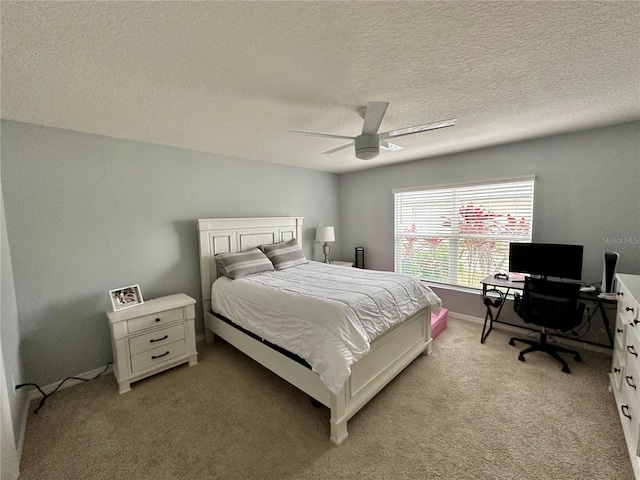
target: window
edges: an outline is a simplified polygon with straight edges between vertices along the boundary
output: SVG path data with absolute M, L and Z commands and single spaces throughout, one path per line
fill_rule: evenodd
M 466 184 L 394 190 L 395 204 L 395 271 L 408 274 L 424 280 L 454 285 L 479 288 L 481 280 L 488 275 L 508 270 L 509 242 L 530 242 L 532 237 L 532 219 L 534 188 L 534 176 L 473 184 Z

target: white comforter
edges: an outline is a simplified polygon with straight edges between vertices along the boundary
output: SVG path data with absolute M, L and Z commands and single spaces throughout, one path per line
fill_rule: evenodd
M 369 351 L 371 342 L 381 333 L 428 305 L 432 305 L 432 313 L 438 313 L 442 301 L 423 283 L 407 275 L 343 267 L 315 262 L 309 263 L 284 270 L 252 275 L 234 280 L 224 277 L 218 278 L 212 286 L 212 310 L 265 339 L 305 359 L 333 393 L 339 393 L 349 375 L 351 365 Z

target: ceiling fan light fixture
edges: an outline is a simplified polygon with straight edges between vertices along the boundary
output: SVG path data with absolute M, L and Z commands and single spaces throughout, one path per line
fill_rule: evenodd
M 380 145 L 380 140 L 378 135 L 364 135 L 364 134 L 355 138 L 355 151 L 356 157 L 363 160 L 367 160 L 375 158 L 379 155 Z
M 322 154 L 331 154 L 349 148 L 353 145 L 355 149 L 355 156 L 362 160 L 369 160 L 378 156 L 381 148 L 388 151 L 395 152 L 403 150 L 402 146 L 388 141 L 389 139 L 452 126 L 456 124 L 456 119 L 435 122 L 379 133 L 378 131 L 381 125 L 389 104 L 388 102 L 369 102 L 366 107 L 359 108 L 358 113 L 364 120 L 362 132 L 358 137 L 291 130 L 291 133 L 320 137 L 353 140 L 353 142 L 324 152 Z

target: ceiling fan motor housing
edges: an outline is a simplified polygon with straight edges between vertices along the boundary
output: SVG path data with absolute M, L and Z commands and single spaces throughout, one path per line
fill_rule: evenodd
M 380 140 L 378 135 L 368 135 L 364 134 L 355 138 L 355 153 L 357 158 L 364 160 L 368 160 L 374 158 L 379 155 L 380 145 Z

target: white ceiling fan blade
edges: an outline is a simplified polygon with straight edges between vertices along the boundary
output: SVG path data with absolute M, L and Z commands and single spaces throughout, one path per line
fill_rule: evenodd
M 290 130 L 289 133 L 301 134 L 302 135 L 321 137 L 335 138 L 339 139 L 354 140 L 354 137 L 337 135 L 330 134 L 316 133 L 312 132 L 296 131 Z
M 381 139 L 393 138 L 422 132 L 432 130 L 453 126 L 456 124 L 457 119 L 449 119 L 451 120 L 440 121 L 432 123 L 420 125 L 415 126 L 386 132 L 380 134 Z
M 370 102 L 367 104 L 362 133 L 366 135 L 375 135 L 378 131 L 389 104 L 388 102 Z
M 351 147 L 355 144 L 353 143 L 349 143 L 349 144 L 338 147 L 328 151 L 322 152 L 322 154 L 329 154 L 334 153 L 341 150 Z
M 402 146 L 394 143 L 389 142 L 385 140 L 381 140 L 380 143 L 380 147 L 385 150 L 392 151 L 400 151 L 404 149 Z

